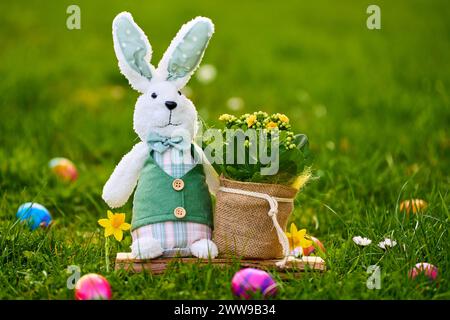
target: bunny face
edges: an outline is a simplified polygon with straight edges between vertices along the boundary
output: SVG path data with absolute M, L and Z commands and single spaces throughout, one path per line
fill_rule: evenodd
M 116 16 L 113 22 L 113 32 L 114 48 L 119 64 L 119 68 L 128 80 L 131 86 L 142 94 L 137 101 L 134 114 L 134 129 L 142 141 L 146 141 L 149 133 L 153 132 L 169 137 L 175 134 L 180 135 L 191 140 L 194 136 L 197 122 L 197 112 L 192 102 L 179 92 L 188 81 L 199 65 L 209 41 L 214 31 L 214 27 L 210 19 L 202 17 L 198 17 L 183 25 L 163 56 L 157 68 L 150 64 L 152 52 L 150 44 L 145 34 L 133 20 L 131 14 L 123 12 Z
M 146 92 L 139 97 L 136 104 L 134 115 L 134 129 L 142 141 L 146 141 L 149 132 L 155 132 L 163 136 L 169 137 L 181 133 L 186 135 L 192 140 L 195 134 L 195 127 L 197 120 L 197 112 L 192 102 L 182 94 L 173 83 L 166 81 L 162 81 L 151 84 Z

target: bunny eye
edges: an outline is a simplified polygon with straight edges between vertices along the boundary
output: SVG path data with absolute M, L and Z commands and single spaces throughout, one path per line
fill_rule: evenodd
M 178 93 L 181 97 L 182 94 L 181 91 L 178 91 Z
M 157 95 L 154 91 L 151 95 L 151 96 L 153 99 L 157 98 Z

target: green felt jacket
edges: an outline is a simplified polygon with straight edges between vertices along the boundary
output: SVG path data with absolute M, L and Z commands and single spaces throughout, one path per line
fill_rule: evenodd
M 140 175 L 134 196 L 133 205 L 132 230 L 150 224 L 171 221 L 182 221 L 199 223 L 213 226 L 212 215 L 212 208 L 211 199 L 205 177 L 203 165 L 199 163 L 182 177 L 180 178 L 184 183 L 184 188 L 179 191 L 175 190 L 172 184 L 175 179 L 162 170 L 150 155 L 146 161 Z M 186 214 L 182 219 L 175 216 L 174 211 L 178 207 L 186 209 Z

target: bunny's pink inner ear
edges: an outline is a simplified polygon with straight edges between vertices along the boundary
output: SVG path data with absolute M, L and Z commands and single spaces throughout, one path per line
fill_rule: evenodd
M 119 63 L 120 70 L 127 78 L 132 86 L 139 91 L 143 91 L 148 81 L 152 79 L 153 75 L 152 68 L 149 62 L 152 54 L 151 47 L 144 33 L 133 20 L 131 15 L 128 13 L 121 13 L 114 19 L 113 26 L 113 33 L 114 47 Z
M 183 26 L 171 44 L 160 63 L 158 69 L 166 80 L 173 81 L 180 87 L 184 86 L 187 82 L 200 63 L 210 39 L 214 31 L 214 27 L 210 19 L 201 17 L 198 17 Z

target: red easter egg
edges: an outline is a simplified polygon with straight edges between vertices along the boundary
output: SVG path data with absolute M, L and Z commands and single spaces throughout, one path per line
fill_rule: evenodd
M 411 279 L 415 279 L 417 277 L 421 274 L 422 274 L 429 278 L 429 279 L 433 281 L 437 279 L 438 273 L 438 268 L 432 264 L 423 262 L 424 263 L 418 263 L 409 271 L 408 275 Z
M 107 279 L 102 276 L 97 274 L 91 273 L 83 276 L 78 280 L 75 286 L 75 298 L 78 300 L 110 300 L 112 295 L 111 287 Z

